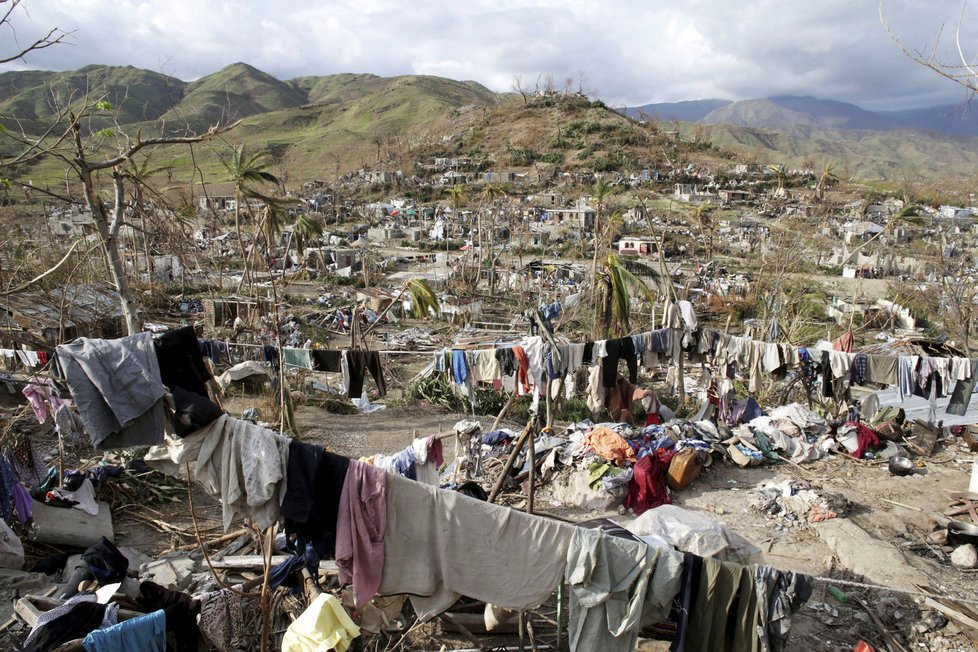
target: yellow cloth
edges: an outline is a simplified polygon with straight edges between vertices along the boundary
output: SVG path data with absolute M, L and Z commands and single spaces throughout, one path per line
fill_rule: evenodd
M 330 650 L 345 652 L 353 641 L 360 633 L 358 626 L 351 619 L 337 598 L 332 595 L 323 593 L 319 595 L 310 605 L 287 629 L 282 642 L 282 652 L 326 652 Z

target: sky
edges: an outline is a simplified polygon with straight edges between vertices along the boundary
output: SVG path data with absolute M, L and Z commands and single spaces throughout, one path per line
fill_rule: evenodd
M 24 0 L 12 17 L 13 29 L 0 30 L 0 56 L 51 26 L 72 32 L 67 45 L 49 48 L 0 69 L 75 69 L 88 64 L 133 65 L 190 81 L 241 60 L 279 78 L 352 72 L 382 75 L 426 74 L 479 82 L 496 91 L 510 91 L 517 75 L 532 88 L 541 76 L 550 75 L 560 87 L 570 78 L 614 106 L 709 98 L 737 100 L 776 95 L 807 95 L 850 102 L 872 110 L 901 109 L 962 102 L 966 95 L 960 87 L 908 59 L 893 41 L 880 21 L 878 0 L 541 0 L 456 0 L 448 3 L 425 0 L 276 0 L 152 0 Z M 956 27 L 961 22 L 961 41 L 967 57 L 978 55 L 978 3 L 962 12 L 962 0 L 884 0 L 883 11 L 891 30 L 909 50 L 931 51 L 943 29 L 939 55 L 951 61 Z

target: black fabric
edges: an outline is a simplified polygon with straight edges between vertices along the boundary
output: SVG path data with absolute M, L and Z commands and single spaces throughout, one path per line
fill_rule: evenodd
M 99 542 L 88 548 L 82 555 L 82 559 L 88 566 L 97 579 L 100 586 L 123 581 L 128 570 L 129 561 L 118 549 L 115 545 L 103 536 Z
M 63 571 L 67 563 L 68 558 L 73 554 L 69 552 L 65 552 L 48 556 L 39 560 L 31 567 L 30 572 L 41 573 L 48 575 Z
M 585 521 L 576 523 L 576 526 L 588 529 L 597 529 L 602 531 L 609 535 L 635 542 L 642 542 L 639 538 L 629 531 L 608 518 L 596 518 Z
M 188 326 L 169 331 L 161 335 L 154 343 L 161 373 L 161 380 L 171 391 L 177 387 L 207 397 L 206 383 L 212 377 L 203 360 L 197 338 L 193 327 Z
M 286 491 L 281 507 L 281 516 L 286 519 L 303 523 L 308 522 L 316 501 L 316 480 L 325 452 L 322 447 L 291 439 L 289 446 L 289 450 L 286 480 Z
M 331 559 L 335 557 L 336 527 L 340 497 L 350 462 L 349 458 L 324 451 L 319 461 L 312 486 L 308 487 L 308 494 L 314 501 L 306 521 L 300 521 L 285 517 L 285 528 L 288 535 L 300 538 L 302 545 L 297 548 L 301 551 L 306 543 L 311 544 L 322 558 Z M 283 503 L 283 515 L 294 508 L 298 513 L 303 510 L 304 501 L 299 500 L 293 504 L 288 495 L 294 491 L 300 491 L 299 487 L 306 484 L 294 484 L 291 475 L 293 448 L 295 440 L 290 445 L 288 485 L 285 501 L 289 503 L 288 509 Z
M 145 581 L 140 584 L 136 602 L 141 609 L 148 613 L 162 609 L 165 613 L 166 629 L 173 633 L 177 652 L 196 652 L 198 648 L 197 643 L 199 632 L 197 625 L 197 616 L 200 610 L 200 603 L 189 595 L 185 593 L 168 589 L 151 581 Z
M 468 481 L 458 486 L 456 490 L 461 493 L 472 498 L 483 501 L 488 501 L 488 496 L 483 487 L 474 481 Z
M 830 361 L 830 353 L 827 351 L 823 351 L 821 358 L 821 373 L 822 397 L 831 398 L 834 396 L 833 387 L 833 379 Z
M 593 351 L 594 343 L 591 341 L 584 343 L 583 351 L 583 355 L 582 359 L 584 364 L 588 365 L 592 364 L 593 356 Z
M 676 622 L 677 628 L 676 635 L 671 644 L 670 652 L 685 652 L 688 635 L 688 628 L 690 616 L 695 607 L 703 564 L 703 559 L 691 553 L 683 552 L 683 567 L 681 577 L 681 586 L 677 602 L 672 613 L 676 615 L 672 619 Z
M 41 626 L 36 637 L 32 640 L 30 645 L 25 647 L 23 652 L 48 652 L 69 641 L 83 638 L 101 625 L 105 613 L 106 605 L 93 602 L 79 602 L 68 612 Z
M 514 354 L 511 348 L 501 348 L 496 350 L 495 355 L 500 364 L 502 376 L 512 376 L 516 374 L 518 368 Z
M 348 398 L 361 398 L 366 372 L 369 371 L 377 386 L 378 392 L 381 397 L 386 396 L 386 385 L 380 360 L 380 354 L 375 351 L 350 350 L 346 353 L 350 376 L 350 386 L 348 390 Z
M 279 359 L 279 353 L 277 349 L 273 346 L 269 345 L 265 345 L 263 348 L 263 354 L 264 360 L 273 364 L 273 366 L 276 365 Z
M 312 349 L 313 369 L 315 370 L 329 372 L 341 372 L 341 352 L 336 350 L 326 350 Z
M 973 393 L 976 383 L 978 383 L 978 360 L 971 360 L 971 375 L 969 379 L 965 380 L 958 380 L 953 389 L 946 413 L 959 416 L 965 415 Z
M 629 373 L 629 379 L 632 384 L 637 384 L 638 362 L 633 340 L 629 337 L 613 340 L 607 340 L 606 345 L 607 354 L 602 360 L 602 383 L 605 388 L 612 388 L 616 386 L 619 362 L 621 358 L 625 359 Z
M 175 432 L 179 437 L 183 437 L 196 431 L 214 422 L 223 414 L 221 408 L 204 396 L 184 389 L 178 386 L 174 388 L 172 392 L 176 409 L 174 414 L 173 423 Z

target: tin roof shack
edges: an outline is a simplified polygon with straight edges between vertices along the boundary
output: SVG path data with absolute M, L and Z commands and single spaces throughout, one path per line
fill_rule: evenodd
M 26 332 L 38 341 L 43 341 L 52 346 L 80 337 L 117 338 L 126 334 L 126 327 L 117 294 L 107 288 L 90 285 L 67 285 L 45 291 L 39 290 L 8 295 L 0 299 L 0 316 L 3 330 Z

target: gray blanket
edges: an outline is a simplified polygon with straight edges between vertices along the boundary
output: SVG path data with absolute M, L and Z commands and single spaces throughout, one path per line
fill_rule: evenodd
M 168 393 L 160 378 L 160 371 L 150 332 L 111 340 L 81 338 L 70 344 L 57 346 L 58 357 L 64 371 L 68 386 L 93 445 L 100 450 L 157 444 L 163 440 L 165 416 L 163 398 Z

